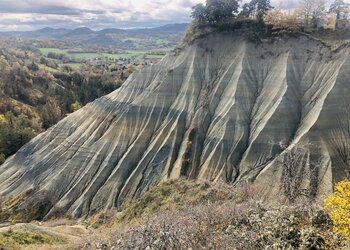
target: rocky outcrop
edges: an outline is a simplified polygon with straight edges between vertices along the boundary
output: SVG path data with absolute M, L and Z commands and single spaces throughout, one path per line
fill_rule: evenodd
M 41 202 L 47 208 L 40 216 L 48 216 L 60 212 L 76 217 L 84 216 L 96 211 L 113 207 L 121 208 L 125 200 L 139 195 L 163 180 L 183 177 L 216 181 L 224 181 L 235 184 L 245 181 L 254 181 L 266 198 L 271 198 L 278 194 L 292 192 L 296 186 L 308 188 L 313 196 L 318 197 L 331 191 L 333 183 L 343 178 L 349 170 L 350 120 L 350 63 L 349 48 L 345 46 L 334 52 L 320 42 L 306 37 L 281 37 L 254 42 L 241 36 L 216 32 L 187 45 L 179 54 L 169 54 L 160 63 L 133 74 L 120 89 L 91 103 L 66 118 L 48 131 L 38 136 L 0 167 L 0 194 L 6 198 L 20 195 L 30 190 L 25 200 L 18 205 L 18 210 Z M 304 149 L 296 156 L 293 169 L 286 169 L 283 159 L 294 159 L 291 155 L 295 146 Z M 295 178 L 290 186 L 282 184 L 289 178 Z

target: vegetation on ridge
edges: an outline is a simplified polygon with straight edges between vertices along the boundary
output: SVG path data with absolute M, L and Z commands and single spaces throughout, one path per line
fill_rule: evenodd
M 241 20 L 257 20 L 259 24 L 264 24 L 278 30 L 301 31 L 311 31 L 317 29 L 349 29 L 350 25 L 348 21 L 349 11 L 349 5 L 342 0 L 335 0 L 330 6 L 328 11 L 324 0 L 306 0 L 302 2 L 295 8 L 286 11 L 282 5 L 278 6 L 272 6 L 269 0 L 252 0 L 240 6 L 238 1 L 234 0 L 207 0 L 206 5 L 198 4 L 193 7 L 192 17 L 200 24 L 223 24 Z

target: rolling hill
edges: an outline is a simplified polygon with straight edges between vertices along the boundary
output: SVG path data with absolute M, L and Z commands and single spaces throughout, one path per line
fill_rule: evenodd
M 94 31 L 86 27 L 77 28 L 73 30 L 69 29 L 63 29 L 45 28 L 35 31 L 13 32 L 0 32 L 0 37 L 13 37 L 31 39 L 53 40 L 78 42 L 85 44 L 91 44 L 116 47 L 122 49 L 157 49 L 172 48 L 176 46 L 186 31 L 188 24 L 184 23 L 185 24 L 171 24 L 155 28 L 133 29 L 128 30 L 111 28 L 98 31 Z

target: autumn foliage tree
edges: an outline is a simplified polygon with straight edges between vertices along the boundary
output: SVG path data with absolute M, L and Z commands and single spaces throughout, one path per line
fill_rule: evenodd
M 265 23 L 272 26 L 274 30 L 287 30 L 293 32 L 300 30 L 302 26 L 302 10 L 300 9 L 296 9 L 291 12 L 292 13 L 283 12 L 281 8 L 277 8 L 268 12 L 265 17 Z
M 325 199 L 325 207 L 329 212 L 329 214 L 333 222 L 335 230 L 346 238 L 350 239 L 350 181 L 341 181 L 335 186 L 335 190 L 332 195 Z

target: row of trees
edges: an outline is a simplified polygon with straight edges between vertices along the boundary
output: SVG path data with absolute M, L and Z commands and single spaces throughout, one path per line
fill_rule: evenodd
M 262 20 L 267 11 L 273 8 L 270 4 L 270 0 L 253 0 L 247 3 L 242 6 L 242 11 L 239 12 L 239 1 L 235 0 L 207 0 L 205 5 L 199 4 L 193 7 L 192 17 L 197 20 L 201 23 L 219 23 L 228 21 L 238 16 L 249 17 L 255 17 Z
M 199 4 L 193 7 L 192 17 L 200 23 L 223 23 L 239 17 L 244 18 L 256 19 L 260 21 L 264 21 L 278 28 L 285 28 L 285 27 L 293 29 L 298 26 L 317 28 L 320 24 L 324 26 L 326 15 L 331 13 L 335 15 L 336 28 L 338 25 L 340 19 L 347 19 L 349 12 L 349 4 L 345 3 L 344 0 L 336 0 L 331 4 L 329 9 L 327 11 L 325 0 L 303 0 L 298 8 L 295 8 L 290 12 L 283 11 L 283 5 L 276 8 L 270 5 L 270 0 L 251 0 L 250 2 L 243 4 L 240 9 L 239 2 L 236 0 L 207 0 L 205 5 Z
M 330 28 L 338 28 L 341 20 L 346 20 L 349 14 L 349 5 L 342 0 L 336 0 L 331 4 L 329 10 L 326 9 L 326 5 L 324 0 L 304 0 L 298 9 L 296 8 L 289 12 L 283 11 L 283 7 L 281 6 L 271 11 L 269 11 L 265 18 L 265 22 L 271 25 L 275 28 L 282 29 L 297 30 L 302 27 L 306 27 L 315 29 L 319 27 Z M 334 14 L 329 16 L 328 14 Z

